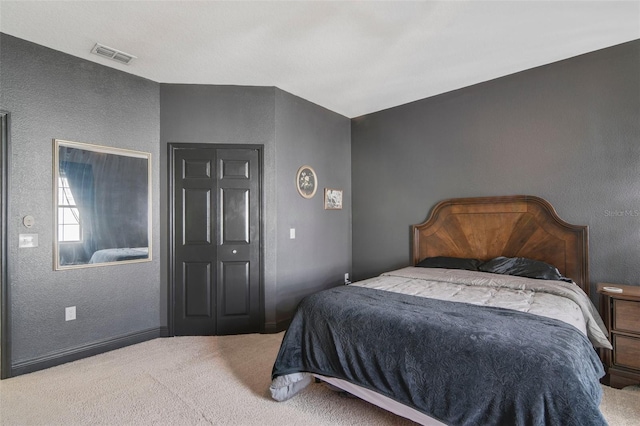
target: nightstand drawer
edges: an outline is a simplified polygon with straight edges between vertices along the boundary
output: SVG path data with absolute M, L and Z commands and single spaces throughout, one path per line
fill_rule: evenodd
M 631 385 L 640 384 L 640 285 L 630 285 L 611 283 L 597 283 L 597 290 L 601 297 L 601 312 L 613 346 L 613 350 L 601 350 L 600 354 L 607 372 L 603 383 L 618 389 Z M 610 287 L 617 287 L 620 291 L 615 293 L 606 289 Z
M 624 300 L 613 300 L 614 308 L 613 329 L 616 331 L 623 331 L 636 333 L 640 333 L 640 302 Z
M 614 354 L 613 365 L 635 369 L 640 369 L 640 338 L 634 338 L 618 335 L 614 335 L 614 340 L 613 344 L 614 348 Z

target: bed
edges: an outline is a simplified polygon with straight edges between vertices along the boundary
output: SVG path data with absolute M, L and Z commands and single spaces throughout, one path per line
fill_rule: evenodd
M 148 247 L 136 247 L 134 248 L 115 248 L 98 250 L 94 252 L 89 261 L 90 264 L 99 263 L 105 263 L 132 260 L 145 259 L 149 258 L 149 251 Z
M 531 196 L 448 199 L 435 206 L 426 222 L 413 226 L 411 266 L 347 286 L 338 287 L 307 296 L 300 304 L 284 338 L 272 372 L 271 396 L 280 402 L 291 397 L 318 378 L 338 388 L 419 423 L 436 425 L 517 424 L 597 425 L 606 423 L 599 410 L 602 391 L 599 382 L 605 371 L 594 347 L 610 347 L 602 321 L 589 298 L 588 227 L 572 225 L 561 220 L 547 200 Z

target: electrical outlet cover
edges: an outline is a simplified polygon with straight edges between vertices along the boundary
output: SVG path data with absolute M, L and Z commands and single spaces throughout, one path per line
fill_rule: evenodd
M 70 307 L 65 308 L 65 321 L 75 320 L 76 318 L 76 307 L 74 306 Z

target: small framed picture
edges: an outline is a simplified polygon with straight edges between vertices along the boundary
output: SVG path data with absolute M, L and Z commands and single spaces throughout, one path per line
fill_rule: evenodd
M 335 210 L 342 209 L 342 201 L 343 191 L 337 189 L 325 188 L 325 196 L 324 198 L 325 204 L 324 208 L 327 210 Z
M 312 198 L 315 194 L 317 190 L 317 177 L 315 172 L 313 168 L 307 165 L 304 165 L 298 169 L 296 177 L 296 187 L 298 191 L 301 196 L 308 199 Z

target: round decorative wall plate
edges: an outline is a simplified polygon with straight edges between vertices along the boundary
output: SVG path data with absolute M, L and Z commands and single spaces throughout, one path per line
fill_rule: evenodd
M 298 169 L 296 177 L 296 187 L 301 196 L 308 199 L 312 198 L 315 194 L 317 190 L 317 177 L 315 172 L 311 166 L 305 165 Z

